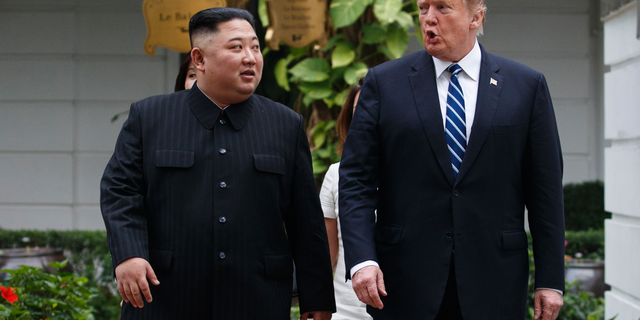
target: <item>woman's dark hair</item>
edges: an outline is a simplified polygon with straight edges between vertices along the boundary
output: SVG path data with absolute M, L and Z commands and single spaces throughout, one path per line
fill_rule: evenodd
M 336 152 L 339 154 L 342 154 L 343 148 L 352 119 L 353 118 L 354 104 L 356 96 L 361 89 L 363 84 L 364 78 L 360 78 L 358 83 L 352 86 L 347 96 L 337 120 L 336 124 L 336 128 L 340 142 L 339 148 Z
M 176 79 L 174 90 L 175 92 L 185 90 L 185 84 L 191 62 L 192 61 L 191 56 L 191 52 L 189 52 L 183 58 L 181 63 L 179 72 Z
M 216 8 L 211 8 L 200 11 L 191 17 L 189 24 L 189 34 L 192 47 L 193 47 L 193 37 L 199 34 L 214 33 L 218 31 L 218 25 L 221 23 L 236 19 L 245 20 L 250 23 L 253 29 L 255 30 L 254 19 L 253 15 L 248 11 L 243 9 L 223 7 L 214 7 Z

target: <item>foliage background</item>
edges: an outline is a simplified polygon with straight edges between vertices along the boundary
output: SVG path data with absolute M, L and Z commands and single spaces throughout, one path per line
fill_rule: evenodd
M 28 245 L 33 246 L 59 248 L 64 249 L 65 255 L 73 269 L 73 273 L 78 276 L 87 278 L 86 286 L 92 288 L 94 296 L 89 304 L 94 309 L 94 316 L 96 320 L 120 319 L 120 297 L 117 291 L 117 285 L 114 281 L 112 265 L 107 243 L 106 231 L 65 231 L 49 230 L 45 231 L 39 230 L 0 230 L 0 248 L 16 248 L 25 246 L 24 237 L 29 237 Z
M 52 273 L 42 272 L 43 268 L 22 266 L 15 270 L 7 270 L 9 277 L 5 280 L 6 286 L 12 288 L 15 292 L 17 300 L 12 303 L 0 298 L 0 319 L 16 320 L 25 319 L 37 319 L 60 320 L 66 319 L 93 320 L 92 309 L 88 302 L 93 298 L 96 289 L 85 285 L 88 280 L 84 277 L 79 277 L 61 270 L 65 267 L 67 261 L 48 263 L 53 269 Z
M 88 278 L 86 286 L 91 287 L 94 293 L 94 297 L 89 304 L 93 307 L 95 319 L 113 320 L 119 319 L 120 311 L 119 305 L 120 301 L 112 275 L 111 262 L 108 252 L 106 232 L 102 231 L 68 231 L 10 230 L 0 230 L 0 248 L 24 247 L 22 237 L 30 237 L 30 244 L 34 246 L 47 246 L 64 248 L 67 256 L 73 263 L 74 274 Z M 564 315 L 561 319 L 569 320 L 576 319 L 602 319 L 600 318 L 587 318 L 588 315 L 594 313 L 599 316 L 604 303 L 603 299 L 593 297 L 590 293 L 579 292 L 577 293 L 566 293 L 565 298 Z M 569 244 L 575 243 L 575 248 L 579 248 L 583 245 L 595 252 L 603 252 L 604 236 L 603 231 L 567 231 L 566 238 Z M 529 309 L 532 310 L 534 265 L 532 254 L 530 254 L 531 261 L 530 270 L 530 296 Z M 291 315 L 292 319 L 296 319 L 299 314 L 297 308 L 293 307 Z M 575 249 L 582 253 L 584 249 Z M 569 248 L 566 253 L 570 253 Z
M 595 230 L 604 229 L 604 219 L 611 219 L 611 213 L 605 211 L 604 206 L 604 184 L 600 181 L 590 181 L 576 184 L 568 184 L 564 186 L 565 216 L 565 220 L 566 230 L 571 230 L 575 231 L 592 229 Z
M 257 93 L 285 104 L 304 116 L 306 129 L 311 147 L 316 184 L 321 185 L 323 176 L 329 165 L 339 161 L 339 157 L 335 152 L 338 147 L 338 140 L 335 128 L 336 120 L 350 87 L 358 82 L 359 78 L 364 77 L 370 68 L 383 62 L 401 57 L 407 49 L 410 37 L 415 35 L 418 41 L 422 41 L 419 25 L 417 7 L 415 1 L 391 0 L 333 0 L 327 2 L 328 23 L 327 27 L 328 43 L 323 48 L 313 44 L 298 49 L 281 43 L 279 52 L 268 48 L 263 50 L 265 61 L 262 81 L 258 89 Z M 265 33 L 264 28 L 269 27 L 268 0 L 260 0 L 258 11 L 262 28 L 258 28 L 259 37 Z

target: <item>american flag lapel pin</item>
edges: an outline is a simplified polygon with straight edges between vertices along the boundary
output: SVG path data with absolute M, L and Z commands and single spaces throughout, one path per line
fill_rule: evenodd
M 490 84 L 496 86 L 497 86 L 497 82 L 498 83 L 496 79 L 492 78 L 490 80 Z

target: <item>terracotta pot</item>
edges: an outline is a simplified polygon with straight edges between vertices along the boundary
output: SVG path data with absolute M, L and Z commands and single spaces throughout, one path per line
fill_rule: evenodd
M 0 249 L 2 253 L 0 255 L 0 270 L 7 269 L 12 269 L 10 270 L 18 269 L 20 265 L 43 268 L 49 272 L 53 272 L 55 270 L 51 267 L 47 263 L 64 261 L 65 257 L 62 249 L 54 248 L 31 248 L 28 253 L 25 248 L 17 248 L 15 249 Z M 4 280 L 8 274 L 0 271 L 0 281 Z M 67 271 L 71 271 L 70 264 L 62 270 Z
M 604 297 L 604 292 L 610 288 L 604 281 L 604 270 L 605 264 L 603 260 L 580 259 L 570 259 L 565 269 L 565 279 L 570 283 L 577 280 L 577 286 L 572 287 L 570 291 L 573 292 L 577 292 L 579 288 L 584 291 L 591 292 L 597 297 Z

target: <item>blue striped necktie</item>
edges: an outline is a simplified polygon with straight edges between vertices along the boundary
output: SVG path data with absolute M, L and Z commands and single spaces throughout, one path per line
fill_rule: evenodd
M 462 69 L 458 64 L 452 64 L 447 69 L 451 74 L 447 97 L 446 122 L 445 128 L 448 147 L 455 179 L 457 178 L 467 145 L 465 107 L 464 96 L 458 79 L 458 75 Z

